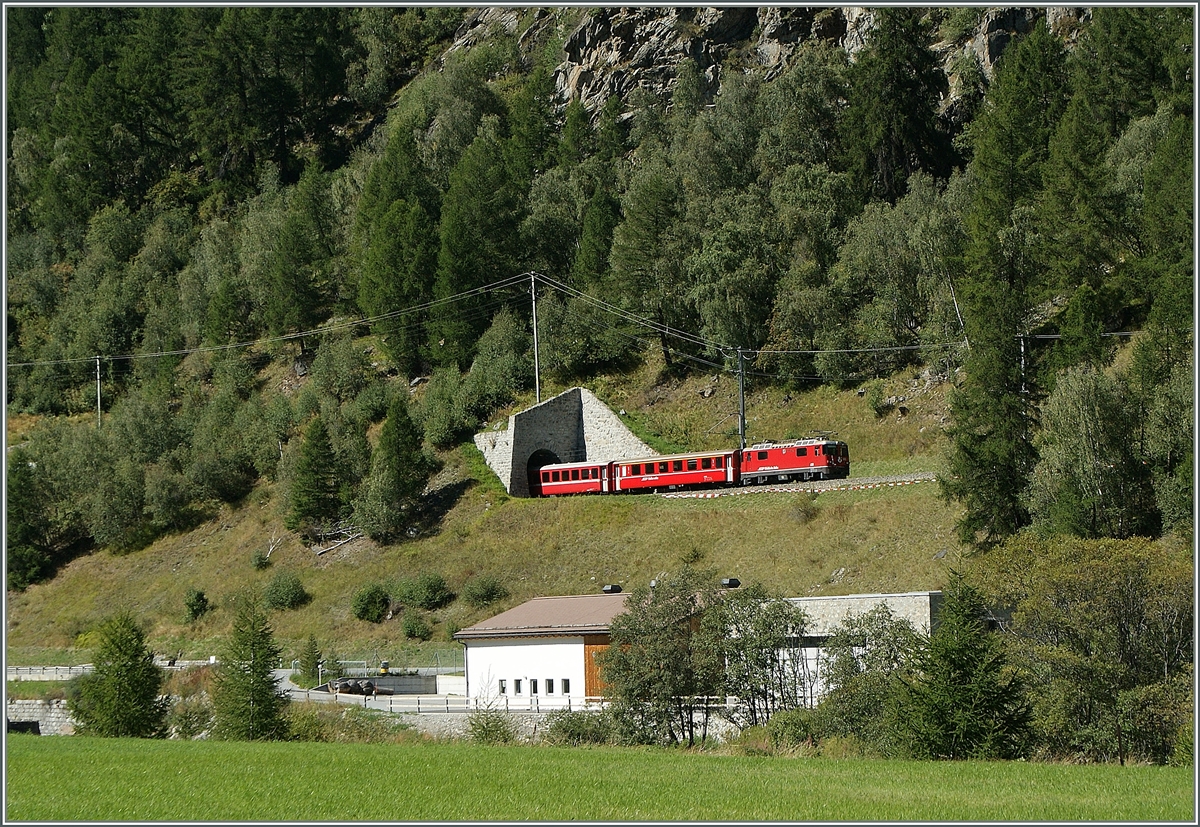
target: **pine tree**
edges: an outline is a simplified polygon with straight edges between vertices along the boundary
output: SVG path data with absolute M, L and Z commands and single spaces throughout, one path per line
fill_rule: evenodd
M 910 749 L 916 757 L 947 759 L 982 758 L 1017 758 L 1023 751 L 1028 731 L 1029 711 L 1020 681 L 1008 673 L 999 641 L 987 629 L 987 609 L 979 592 L 955 574 L 947 586 L 936 625 L 915 661 L 916 678 L 903 684 L 900 721 L 907 732 Z
M 289 701 L 287 695 L 279 691 L 274 671 L 279 664 L 281 650 L 274 640 L 273 632 L 264 613 L 252 599 L 244 598 L 239 601 L 230 636 L 220 657 L 213 687 L 214 737 L 227 740 L 268 740 L 284 738 L 287 733 L 287 724 L 283 714 Z
M 321 530 L 323 526 L 335 522 L 340 516 L 339 484 L 336 461 L 329 434 L 322 416 L 316 416 L 306 429 L 291 483 L 290 496 L 290 508 L 285 523 L 289 530 Z
M 437 262 L 436 227 L 420 203 L 398 199 L 370 228 L 370 245 L 364 255 L 358 290 L 358 303 L 363 312 L 379 319 L 372 324 L 372 331 L 382 339 L 384 349 L 404 374 L 412 376 L 419 368 L 426 337 L 425 326 L 427 311 L 400 313 L 430 301 Z
M 440 245 L 434 299 L 444 299 L 464 293 L 517 274 L 519 203 L 504 159 L 503 145 L 496 134 L 498 123 L 486 118 L 478 135 L 452 171 L 440 228 Z M 483 306 L 488 297 L 473 296 L 434 308 L 430 324 L 430 355 L 435 364 L 442 366 L 455 365 L 461 370 L 468 368 L 478 338 L 488 326 L 489 318 Z
M 577 252 L 572 267 L 572 278 L 576 285 L 585 286 L 599 283 L 607 273 L 609 256 L 612 245 L 613 233 L 619 221 L 619 205 L 604 187 L 598 186 L 589 201 L 585 213 Z
M 379 542 L 395 538 L 412 522 L 431 469 L 421 445 L 422 435 L 410 418 L 405 400 L 397 394 L 389 406 L 387 418 L 382 427 L 378 444 L 372 454 L 370 474 L 355 505 L 354 519 L 357 526 Z
M 925 18 L 923 10 L 894 8 L 877 10 L 877 26 L 871 31 L 868 46 L 849 73 L 850 86 L 849 107 L 842 123 L 842 142 L 847 154 L 846 165 L 858 181 L 863 195 L 894 202 L 905 193 L 907 178 L 919 168 L 937 177 L 948 177 L 951 153 L 947 136 L 938 126 L 937 105 L 946 88 L 947 79 L 929 45 L 933 39 L 931 25 Z
M 321 654 L 315 636 L 310 634 L 301 655 L 299 661 L 299 671 L 302 678 L 308 683 L 314 685 L 318 682 L 321 662 Z
M 80 734 L 114 737 L 165 737 L 168 698 L 160 694 L 164 678 L 163 672 L 153 661 L 153 654 L 148 650 L 144 632 L 128 612 L 122 612 L 104 622 L 99 629 L 100 643 L 93 656 L 94 671 L 81 677 L 73 695 L 69 697 L 68 706 Z
M 964 366 L 966 378 L 950 399 L 954 418 L 948 462 L 950 473 L 939 480 L 944 497 L 963 503 L 965 511 L 957 527 L 964 542 L 991 541 L 1014 533 L 1030 522 L 1023 497 L 1036 457 L 1032 443 L 1034 384 L 1025 349 L 1026 319 L 1032 295 L 1041 282 L 1041 272 L 1035 252 L 1037 230 L 1033 206 L 1040 190 L 1049 141 L 1063 107 L 1064 56 L 1062 48 L 1040 21 L 1034 31 L 1007 52 L 989 94 L 988 107 L 973 127 L 974 158 L 970 169 L 978 182 L 966 223 L 970 236 L 966 259 L 968 279 L 964 287 L 965 323 L 969 349 Z

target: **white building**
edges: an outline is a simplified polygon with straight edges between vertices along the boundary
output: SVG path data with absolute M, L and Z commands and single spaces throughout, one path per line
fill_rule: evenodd
M 536 598 L 454 634 L 465 647 L 466 694 L 472 705 L 486 705 L 509 709 L 579 708 L 589 700 L 598 702 L 604 693 L 595 657 L 609 645 L 609 629 L 612 619 L 623 611 L 626 595 L 619 593 Z
M 601 701 L 604 689 L 594 657 L 609 646 L 610 622 L 624 610 L 626 594 L 616 593 L 537 598 L 458 632 L 455 636 L 465 647 L 466 694 L 471 704 L 506 709 L 574 708 Z M 943 597 L 940 591 L 893 594 L 864 594 L 787 599 L 804 611 L 808 619 L 803 644 L 806 695 L 812 704 L 822 695 L 821 656 L 823 643 L 847 618 L 863 614 L 883 603 L 897 619 L 908 619 L 921 634 L 928 634 L 936 621 Z

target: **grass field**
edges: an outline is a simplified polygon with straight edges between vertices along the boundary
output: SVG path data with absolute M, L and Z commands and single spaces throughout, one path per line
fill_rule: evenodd
M 402 745 L 186 742 L 16 736 L 7 738 L 7 821 L 249 820 L 280 821 L 562 820 L 1035 821 L 1191 821 L 1195 811 L 1191 769 L 972 762 L 945 763 L 755 757 L 621 748 L 488 747 L 449 743 Z

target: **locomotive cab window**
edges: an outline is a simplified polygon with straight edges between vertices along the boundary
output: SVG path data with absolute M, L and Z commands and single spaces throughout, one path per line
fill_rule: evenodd
M 757 451 L 757 460 L 766 460 L 768 457 L 768 451 Z
M 802 447 L 797 449 L 797 456 L 807 456 L 807 447 Z

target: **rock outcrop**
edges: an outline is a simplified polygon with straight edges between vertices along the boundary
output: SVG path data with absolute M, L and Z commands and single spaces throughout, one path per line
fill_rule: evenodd
M 610 95 L 625 99 L 639 87 L 660 100 L 669 100 L 676 83 L 680 62 L 693 59 L 702 77 L 702 95 L 710 103 L 720 90 L 722 72 L 731 68 L 760 72 L 767 81 L 785 72 L 794 53 L 805 41 L 821 41 L 841 46 L 852 59 L 865 48 L 876 21 L 875 9 L 864 7 L 733 7 L 605 7 L 579 12 L 580 20 L 565 37 L 562 62 L 554 69 L 556 92 L 560 106 L 578 97 L 595 116 Z M 950 77 L 963 56 L 974 56 L 987 79 L 993 78 L 997 61 L 1014 37 L 1027 33 L 1044 16 L 1054 33 L 1070 43 L 1090 13 L 1085 7 L 999 7 L 986 9 L 974 30 L 955 40 L 932 45 Z M 498 33 L 516 36 L 525 54 L 549 38 L 560 37 L 563 20 L 571 20 L 561 9 L 485 7 L 469 16 L 458 30 L 451 52 L 470 48 Z M 952 82 L 950 98 L 943 104 L 952 110 L 958 87 Z

